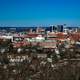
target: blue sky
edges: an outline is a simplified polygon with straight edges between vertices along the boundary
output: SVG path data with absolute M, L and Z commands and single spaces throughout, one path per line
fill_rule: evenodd
M 80 0 L 0 0 L 0 25 L 5 26 L 3 25 L 10 26 L 32 26 L 36 25 L 35 26 L 43 25 L 47 26 L 46 25 L 54 24 L 52 25 L 60 24 L 75 25 L 80 25 Z

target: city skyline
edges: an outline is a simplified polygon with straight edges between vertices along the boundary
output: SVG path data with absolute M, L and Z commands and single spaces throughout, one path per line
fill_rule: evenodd
M 47 26 L 51 24 L 55 25 L 58 24 L 65 24 L 74 26 L 79 25 L 80 25 L 80 1 L 78 0 L 0 0 L 0 26 Z

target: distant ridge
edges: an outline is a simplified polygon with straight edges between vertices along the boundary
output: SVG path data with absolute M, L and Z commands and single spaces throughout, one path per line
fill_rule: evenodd
M 38 28 L 36 27 L 0 27 L 0 30 L 4 30 L 8 31 L 15 30 L 16 32 L 25 31 L 29 30 L 30 29 L 36 30 Z M 50 30 L 50 27 L 40 27 L 46 30 Z

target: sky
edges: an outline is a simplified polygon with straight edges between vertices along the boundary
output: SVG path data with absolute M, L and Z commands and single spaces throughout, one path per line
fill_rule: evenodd
M 60 24 L 75 25 L 73 26 L 77 25 L 80 25 L 80 0 L 0 0 L 0 26 L 42 26 L 55 25 Z

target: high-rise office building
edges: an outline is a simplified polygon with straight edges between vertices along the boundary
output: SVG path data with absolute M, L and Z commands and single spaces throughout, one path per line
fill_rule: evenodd
M 59 32 L 63 32 L 63 25 L 57 25 L 57 31 Z
M 55 27 L 57 26 L 50 26 L 50 32 L 55 32 L 57 28 Z

